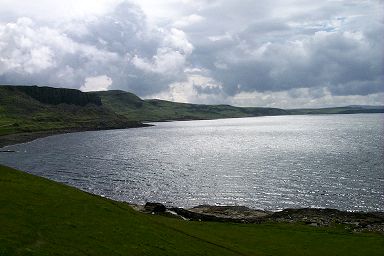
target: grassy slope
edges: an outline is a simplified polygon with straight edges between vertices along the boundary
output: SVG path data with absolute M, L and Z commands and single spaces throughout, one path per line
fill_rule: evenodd
M 98 106 L 93 104 L 89 104 L 85 106 L 80 106 L 72 104 L 59 104 L 57 105 L 45 104 L 27 95 L 21 91 L 15 90 L 0 86 L 0 136 L 10 134 L 26 132 L 67 129 L 82 129 L 119 128 L 133 126 L 137 126 L 136 124 L 102 106 Z
M 101 97 L 103 104 L 115 112 L 124 116 L 132 120 L 149 121 L 176 120 L 205 119 L 230 118 L 237 117 L 245 117 L 267 115 L 276 115 L 287 114 L 288 112 L 282 109 L 268 108 L 258 108 L 254 107 L 250 108 L 242 108 L 225 105 L 207 105 L 191 104 L 171 102 L 162 100 L 143 100 L 131 93 L 120 91 L 107 91 L 103 92 L 96 92 L 94 93 Z
M 192 255 L 383 255 L 384 247 L 384 236 L 376 234 L 351 234 L 340 227 L 322 228 L 285 224 L 245 224 L 190 222 L 159 216 L 146 215 L 134 211 L 126 204 L 110 200 L 82 192 L 76 189 L 6 167 L 0 166 L 0 255 Z

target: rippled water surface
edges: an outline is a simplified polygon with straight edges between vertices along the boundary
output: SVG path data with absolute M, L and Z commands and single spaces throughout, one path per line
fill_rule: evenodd
M 77 187 L 90 192 L 111 198 L 136 203 L 151 201 L 162 202 L 168 205 L 187 207 L 205 204 L 243 205 L 255 208 L 275 210 L 290 207 L 327 207 L 340 209 L 369 211 L 378 210 L 384 211 L 384 114 L 358 114 L 354 115 L 293 116 L 264 117 L 222 120 L 157 123 L 155 127 L 77 133 L 60 135 L 44 138 L 28 143 L 6 147 L 16 153 L 0 153 L 0 163 L 4 164 Z

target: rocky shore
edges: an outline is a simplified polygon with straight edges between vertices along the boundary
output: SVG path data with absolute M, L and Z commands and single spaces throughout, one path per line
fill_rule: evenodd
M 193 221 L 208 221 L 223 222 L 246 223 L 272 223 L 276 222 L 293 223 L 299 223 L 316 227 L 330 226 L 340 224 L 353 232 L 376 232 L 384 234 L 384 212 L 352 212 L 342 211 L 335 209 L 306 208 L 292 209 L 285 209 L 281 211 L 274 212 L 268 211 L 251 209 L 244 206 L 220 206 L 202 205 L 188 209 L 173 207 L 168 207 L 159 203 L 147 203 L 144 205 L 132 205 L 133 208 L 141 212 L 152 214 L 157 214 Z

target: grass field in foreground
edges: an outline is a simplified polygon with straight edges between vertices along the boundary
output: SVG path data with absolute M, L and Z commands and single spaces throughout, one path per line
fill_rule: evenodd
M 110 200 L 86 193 L 71 187 L 6 167 L 0 165 L 0 255 L 384 255 L 384 236 L 372 233 L 352 234 L 340 227 L 320 228 L 294 224 L 241 224 L 185 221 L 159 216 L 142 214 L 131 209 L 127 204 Z

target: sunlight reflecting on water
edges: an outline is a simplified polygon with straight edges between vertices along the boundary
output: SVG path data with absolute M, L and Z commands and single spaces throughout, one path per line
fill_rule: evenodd
M 357 114 L 353 115 L 285 116 L 161 123 L 153 127 L 133 129 L 88 132 L 60 135 L 44 138 L 29 143 L 5 147 L 18 153 L 0 154 L 0 162 L 35 174 L 78 187 L 84 190 L 118 200 L 140 203 L 154 201 L 177 206 L 188 207 L 204 204 L 243 205 L 255 208 L 275 210 L 290 207 L 323 207 L 361 211 L 384 210 L 384 177 L 383 114 Z

